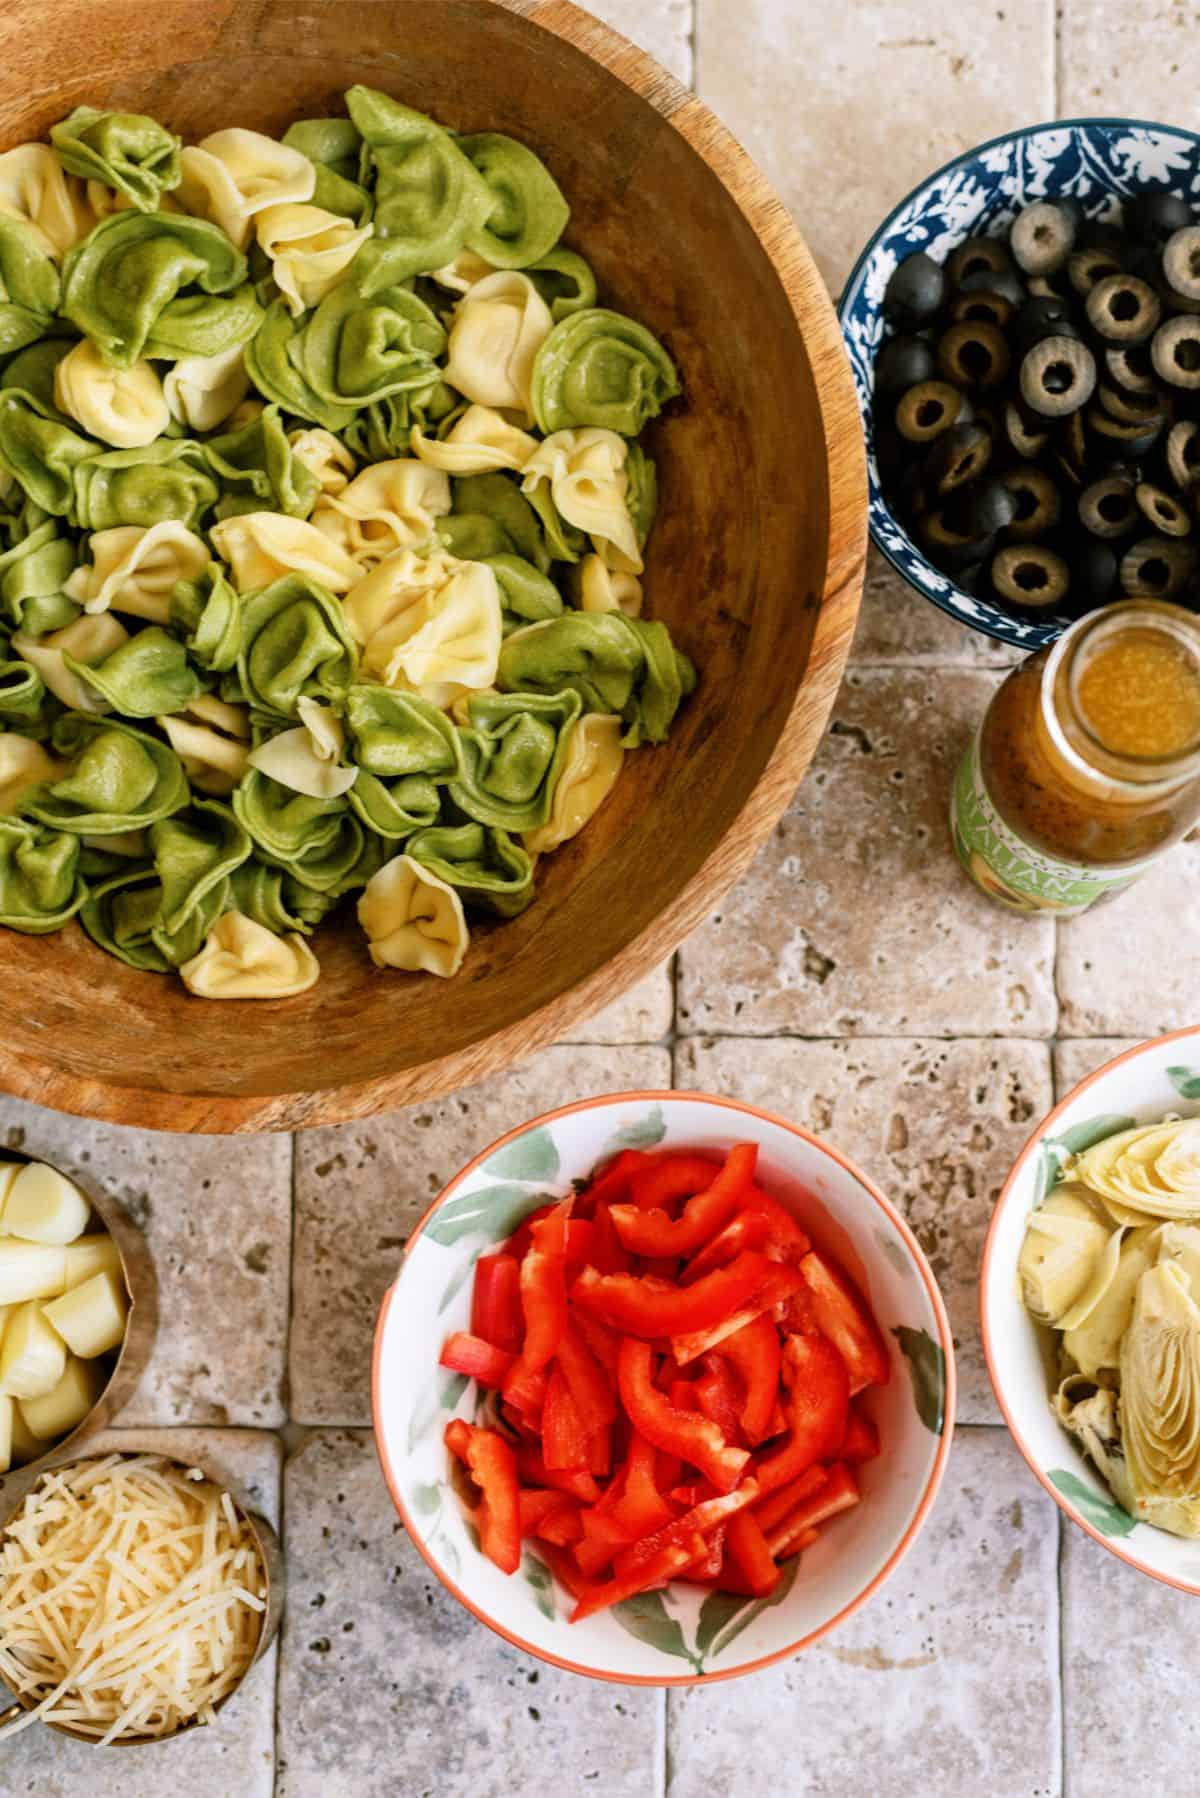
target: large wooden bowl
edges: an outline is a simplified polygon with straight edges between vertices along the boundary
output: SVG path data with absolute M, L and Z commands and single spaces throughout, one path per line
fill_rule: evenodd
M 204 1131 L 277 1129 L 340 1121 L 464 1086 L 561 1036 L 660 962 L 737 876 L 785 806 L 811 759 L 835 695 L 853 632 L 865 555 L 865 476 L 858 411 L 833 312 L 805 246 L 765 181 L 712 114 L 648 58 L 566 0 L 7 0 L 0 12 L 0 145 L 35 138 L 81 101 L 148 111 L 191 139 L 232 122 L 279 134 L 293 118 L 341 110 L 341 90 L 358 81 L 381 87 L 458 128 L 506 130 L 530 143 L 548 162 L 573 205 L 568 237 L 594 264 L 606 302 L 634 313 L 665 339 L 682 370 L 686 398 L 657 429 L 661 505 L 646 577 L 649 601 L 699 667 L 702 679 L 667 747 L 638 755 L 606 808 L 579 838 L 542 866 L 538 901 L 517 921 L 478 931 L 463 973 L 454 981 L 373 971 L 353 915 L 318 931 L 319 985 L 295 1000 L 245 1005 L 196 1001 L 177 980 L 135 972 L 100 952 L 76 925 L 49 939 L 4 934 L 0 1005 L 0 1085 L 53 1107 L 139 1126 Z

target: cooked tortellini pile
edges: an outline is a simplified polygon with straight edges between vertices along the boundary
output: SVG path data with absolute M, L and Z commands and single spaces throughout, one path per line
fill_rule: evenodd
M 1200 1119 L 1174 1119 L 1118 1132 L 1079 1154 L 1064 1170 L 1065 1178 L 1030 1215 L 1018 1265 L 1024 1304 L 1037 1321 L 1057 1332 L 1058 1381 L 1053 1408 L 1108 1481 L 1116 1499 L 1132 1516 L 1182 1536 L 1200 1536 Z
M 656 508 L 655 464 L 638 439 L 680 386 L 671 356 L 638 321 L 600 306 L 590 265 L 561 242 L 569 208 L 548 170 L 528 147 L 495 132 L 458 136 L 385 94 L 353 87 L 345 116 L 294 123 L 280 141 L 234 125 L 187 146 L 152 118 L 79 106 L 49 137 L 0 154 L 0 923 L 45 934 L 76 920 L 98 945 L 140 971 L 178 971 L 192 993 L 209 998 L 286 998 L 314 985 L 320 967 L 307 938 L 342 897 L 352 894 L 376 965 L 453 976 L 467 952 L 469 915 L 515 916 L 533 899 L 535 861 L 575 837 L 611 793 L 629 751 L 664 740 L 696 674 L 663 625 L 644 616 L 644 553 Z

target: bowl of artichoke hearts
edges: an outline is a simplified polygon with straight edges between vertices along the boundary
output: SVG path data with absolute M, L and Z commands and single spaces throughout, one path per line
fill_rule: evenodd
M 1068 1516 L 1120 1559 L 1179 1589 L 1200 1594 L 1200 1031 L 1200 1025 L 1130 1048 L 1082 1080 L 1039 1125 L 1017 1160 L 998 1201 L 985 1248 L 981 1285 L 983 1340 L 992 1383 L 1009 1428 L 1032 1470 Z

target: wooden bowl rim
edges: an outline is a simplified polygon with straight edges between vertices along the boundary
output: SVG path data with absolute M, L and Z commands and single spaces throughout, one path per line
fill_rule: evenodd
M 570 0 L 485 0 L 550 33 L 588 56 L 671 123 L 741 211 L 770 262 L 805 342 L 825 444 L 829 545 L 806 671 L 770 755 L 736 819 L 696 872 L 642 931 L 599 968 L 531 1014 L 444 1056 L 368 1080 L 306 1092 L 231 1095 L 175 1092 L 74 1074 L 0 1047 L 0 1089 L 63 1112 L 142 1128 L 216 1134 L 288 1130 L 340 1124 L 467 1087 L 557 1041 L 655 968 L 703 918 L 742 872 L 786 808 L 818 745 L 841 682 L 862 592 L 868 531 L 866 461 L 857 399 L 834 307 L 805 242 L 767 178 L 715 114 L 648 54 Z

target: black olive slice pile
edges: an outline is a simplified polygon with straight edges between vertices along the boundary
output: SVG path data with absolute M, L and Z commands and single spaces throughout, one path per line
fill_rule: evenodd
M 1020 616 L 1068 619 L 1123 596 L 1169 598 L 1200 609 L 1200 220 L 1181 196 L 1154 188 L 1128 198 L 1114 215 L 1089 219 L 1075 198 L 1048 198 L 1025 207 L 1003 233 L 968 237 L 941 263 L 920 251 L 897 264 L 881 304 L 887 329 L 875 367 L 876 448 L 888 501 L 931 562 L 972 592 Z

